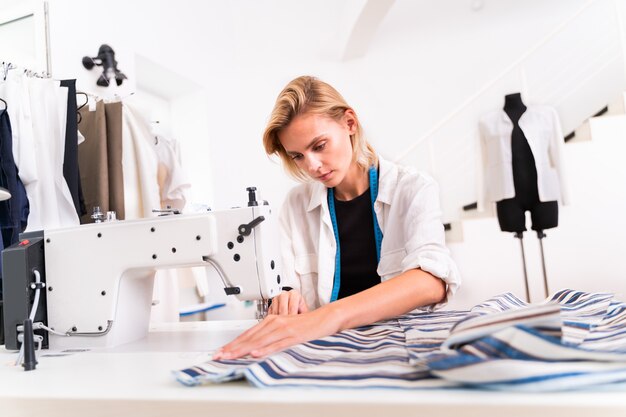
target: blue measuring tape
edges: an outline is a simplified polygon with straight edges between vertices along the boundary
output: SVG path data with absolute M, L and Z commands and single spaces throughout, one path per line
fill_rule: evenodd
M 333 285 L 333 290 L 331 294 L 330 302 L 337 300 L 338 294 L 339 294 L 341 273 L 340 262 L 340 246 L 337 220 L 335 211 L 334 194 L 334 189 L 330 188 L 327 195 L 328 199 L 328 203 L 336 245 L 335 270 Z M 369 168 L 369 179 L 374 231 L 377 259 L 377 263 L 380 262 L 380 254 L 383 235 L 378 223 L 377 217 L 375 212 L 374 207 L 378 192 L 378 170 L 374 167 Z

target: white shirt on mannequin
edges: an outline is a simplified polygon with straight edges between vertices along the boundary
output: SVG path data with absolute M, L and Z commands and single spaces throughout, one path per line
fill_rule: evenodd
M 527 140 L 534 157 L 537 173 L 538 191 L 540 202 L 559 201 L 563 204 L 568 204 L 569 200 L 564 181 L 564 171 L 561 159 L 562 147 L 564 143 L 563 136 L 557 112 L 553 107 L 534 105 L 528 107 L 521 117 L 518 123 Z M 513 178 L 511 140 L 513 123 L 503 109 L 488 114 L 479 121 L 479 155 L 480 160 L 478 171 L 478 199 L 479 211 L 491 203 L 515 197 L 515 190 Z

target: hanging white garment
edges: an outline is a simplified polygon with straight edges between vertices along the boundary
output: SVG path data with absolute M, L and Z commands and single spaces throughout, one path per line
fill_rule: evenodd
M 55 80 L 31 78 L 19 72 L 10 72 L 2 86 L 2 93 L 10 104 L 7 109 L 11 120 L 13 141 L 13 153 L 20 178 L 25 186 L 30 206 L 27 231 L 58 228 L 78 225 L 78 219 L 69 190 L 63 175 L 68 89 L 60 86 L 60 82 Z
M 191 186 L 186 173 L 180 161 L 180 157 L 177 153 L 177 145 L 175 140 L 167 138 L 161 136 L 157 136 L 154 142 L 154 148 L 159 160 L 158 173 L 158 181 L 160 190 L 161 208 L 171 207 L 182 211 L 186 204 L 187 198 L 186 194 Z
M 0 96 L 4 98 L 11 105 L 7 105 L 7 110 L 10 119 L 12 131 L 12 142 L 13 154 L 16 166 L 18 167 L 20 179 L 25 186 L 37 180 L 39 175 L 36 160 L 36 149 L 33 134 L 33 129 L 28 88 L 26 77 L 22 73 L 10 71 L 8 75 L 5 83 L 0 84 Z
M 152 209 L 161 209 L 160 194 L 157 179 L 158 159 L 151 143 L 154 139 L 142 117 L 125 102 L 123 106 L 122 135 L 122 163 L 124 187 L 124 194 L 125 216 L 126 220 L 155 216 Z
M 68 187 L 63 175 L 63 169 L 67 111 L 68 89 L 60 86 L 60 82 L 55 80 L 32 78 L 26 78 L 30 102 L 31 118 L 37 175 L 36 180 L 25 184 L 26 191 L 30 206 L 30 212 L 26 231 L 31 231 L 75 226 L 79 225 L 79 219 Z

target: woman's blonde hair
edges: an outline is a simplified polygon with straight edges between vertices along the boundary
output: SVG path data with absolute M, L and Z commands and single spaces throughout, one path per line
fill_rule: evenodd
M 306 113 L 312 113 L 329 117 L 337 121 L 341 120 L 347 110 L 353 111 L 357 126 L 354 134 L 350 136 L 353 152 L 353 161 L 365 169 L 377 164 L 377 157 L 374 149 L 363 137 L 362 129 L 355 112 L 346 102 L 339 92 L 328 84 L 312 76 L 301 76 L 288 83 L 278 96 L 263 136 L 263 143 L 265 150 L 268 155 L 276 154 L 280 156 L 288 173 L 298 180 L 305 181 L 310 179 L 309 175 L 298 167 L 294 161 L 288 154 L 280 142 L 278 136 L 279 132 L 290 124 L 293 119 L 299 115 Z

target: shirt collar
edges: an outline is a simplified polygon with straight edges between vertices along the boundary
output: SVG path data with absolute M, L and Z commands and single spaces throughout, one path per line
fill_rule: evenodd
M 310 200 L 307 209 L 308 213 L 309 212 L 320 206 L 327 195 L 327 188 L 320 182 L 316 181 L 310 184 L 312 191 L 310 194 Z
M 397 165 L 379 156 L 379 186 L 377 199 L 376 200 L 389 205 L 392 199 L 392 194 L 395 189 L 394 184 L 396 184 L 398 176 L 398 169 Z
M 377 201 L 387 204 L 389 204 L 392 198 L 393 184 L 397 181 L 398 173 L 398 169 L 396 165 L 379 156 L 379 187 Z M 327 188 L 320 182 L 317 181 L 310 184 L 312 191 L 307 209 L 308 213 L 324 203 L 327 197 Z

